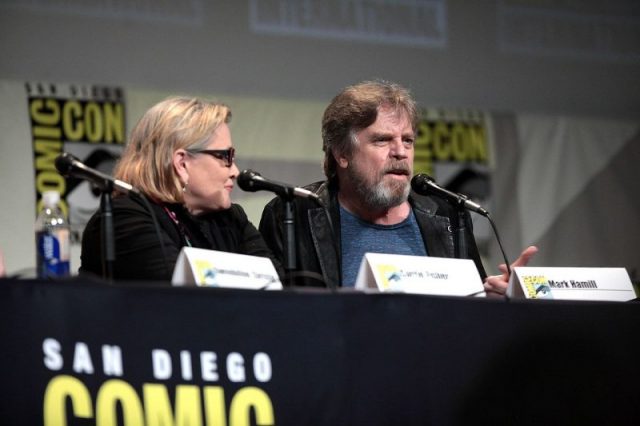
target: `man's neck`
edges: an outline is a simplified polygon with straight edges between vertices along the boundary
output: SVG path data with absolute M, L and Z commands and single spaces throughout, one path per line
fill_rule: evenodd
M 380 225 L 395 225 L 405 220 L 408 216 L 411 210 L 409 202 L 405 201 L 399 205 L 384 209 L 377 209 L 366 206 L 353 197 L 345 196 L 340 190 L 338 193 L 338 200 L 341 206 L 354 215 L 367 222 Z

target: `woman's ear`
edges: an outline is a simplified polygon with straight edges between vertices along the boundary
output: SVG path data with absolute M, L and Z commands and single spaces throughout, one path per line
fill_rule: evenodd
M 179 149 L 174 151 L 172 159 L 174 169 L 183 184 L 187 184 L 189 179 L 188 166 L 188 153 L 183 149 Z

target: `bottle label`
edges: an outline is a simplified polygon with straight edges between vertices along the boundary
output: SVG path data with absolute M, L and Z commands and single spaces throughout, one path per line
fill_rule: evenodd
M 38 232 L 36 235 L 38 262 L 37 260 L 38 276 L 41 278 L 58 277 L 68 276 L 70 272 L 70 263 L 69 230 L 65 229 L 58 229 L 50 232 Z

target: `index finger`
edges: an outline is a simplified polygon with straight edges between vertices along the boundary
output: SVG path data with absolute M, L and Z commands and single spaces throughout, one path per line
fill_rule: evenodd
M 520 255 L 511 265 L 512 269 L 514 267 L 526 266 L 530 260 L 538 251 L 537 247 L 535 246 L 530 246 L 523 250 L 523 251 Z

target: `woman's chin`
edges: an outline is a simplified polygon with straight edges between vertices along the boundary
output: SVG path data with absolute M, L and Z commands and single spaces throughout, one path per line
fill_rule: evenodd
M 215 212 L 229 209 L 231 207 L 232 203 L 230 199 L 228 199 L 221 202 L 217 202 L 217 203 L 204 206 L 200 205 L 201 206 L 191 206 L 187 205 L 185 206 L 191 215 L 196 216 Z
M 230 208 L 232 204 L 231 201 L 226 202 L 217 204 L 214 206 L 208 206 L 208 208 L 202 213 L 211 213 L 226 210 Z

